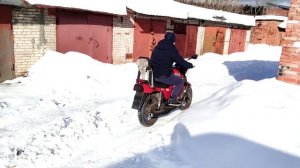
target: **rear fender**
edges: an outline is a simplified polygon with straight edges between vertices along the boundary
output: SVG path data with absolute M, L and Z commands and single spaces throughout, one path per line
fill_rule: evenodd
M 151 93 L 155 91 L 153 89 L 149 84 L 145 83 L 136 83 L 134 86 L 133 90 L 137 91 L 138 92 Z
M 148 93 L 140 92 L 137 91 L 134 97 L 133 103 L 132 105 L 132 109 L 140 110 L 143 104 L 143 103 L 149 94 Z
M 142 84 L 144 94 L 145 93 L 153 93 L 154 91 L 152 87 L 148 84 Z

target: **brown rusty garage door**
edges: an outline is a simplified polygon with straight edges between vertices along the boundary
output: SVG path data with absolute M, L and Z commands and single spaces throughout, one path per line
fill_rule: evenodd
M 12 17 L 12 8 L 8 6 L 0 6 L 0 82 L 14 78 L 14 65 L 13 46 L 13 42 L 12 23 L 11 25 Z
M 95 14 L 84 12 L 62 11 L 58 11 L 57 18 L 58 18 L 57 33 L 57 50 L 64 53 L 70 51 L 75 51 L 83 53 L 88 55 L 95 59 L 103 62 L 112 63 L 112 15 L 107 15 Z
M 175 44 L 181 56 L 182 56 L 185 58 L 189 57 L 194 54 L 195 54 L 196 50 L 197 36 L 198 30 L 198 26 L 194 25 L 188 25 L 180 23 L 174 23 L 174 32 L 176 35 L 176 42 Z
M 175 44 L 177 49 L 178 49 L 180 55 L 184 57 L 185 56 L 186 46 L 186 33 L 187 35 L 186 25 L 181 23 L 174 23 L 174 32 L 176 35 L 176 40 Z
M 240 52 L 244 51 L 245 46 L 246 34 L 246 30 L 240 29 L 231 29 L 231 30 L 230 40 L 229 49 L 228 53 L 230 54 L 236 52 Z
M 206 27 L 205 29 L 205 33 L 203 49 L 203 54 L 209 52 L 217 53 L 219 54 L 223 54 L 224 45 L 225 41 L 226 28 L 220 27 Z
M 166 21 L 157 20 L 143 19 L 135 19 L 134 39 L 133 58 L 134 60 L 138 60 L 136 59 L 141 56 L 145 56 L 150 57 L 153 49 L 160 40 L 164 38 L 164 35 L 166 31 Z

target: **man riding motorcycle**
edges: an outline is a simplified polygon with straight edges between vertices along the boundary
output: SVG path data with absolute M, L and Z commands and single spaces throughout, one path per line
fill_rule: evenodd
M 167 32 L 165 35 L 163 40 L 159 41 L 158 45 L 155 47 L 152 53 L 150 61 L 152 66 L 155 81 L 163 83 L 169 85 L 174 85 L 173 91 L 171 95 L 170 102 L 170 104 L 177 105 L 181 103 L 178 99 L 178 97 L 184 84 L 184 83 L 183 79 L 177 76 L 172 73 L 173 69 L 173 66 L 172 66 L 174 62 L 179 65 L 186 69 L 194 68 L 193 64 L 190 63 L 183 59 L 183 58 L 179 53 L 175 45 L 174 44 L 176 40 L 176 38 L 175 34 L 171 32 Z

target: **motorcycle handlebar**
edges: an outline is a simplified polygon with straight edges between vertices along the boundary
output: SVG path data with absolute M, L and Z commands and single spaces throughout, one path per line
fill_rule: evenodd
M 189 59 L 188 57 L 188 60 L 193 59 L 197 59 L 198 55 L 196 54 L 192 55 Z

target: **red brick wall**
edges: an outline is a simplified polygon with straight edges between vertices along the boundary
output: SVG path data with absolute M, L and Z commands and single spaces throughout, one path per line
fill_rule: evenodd
M 283 37 L 284 32 L 280 31 L 279 32 L 278 25 L 282 22 L 278 21 L 274 21 L 262 20 L 263 21 L 258 21 L 256 22 L 256 26 L 252 28 L 251 39 L 250 43 L 257 44 L 267 44 L 275 46 L 279 46 L 281 41 Z
M 300 0 L 291 0 L 292 5 L 291 6 L 288 17 L 288 22 L 285 35 L 283 40 L 282 43 L 283 49 L 280 61 L 279 73 L 278 74 L 278 79 L 289 83 L 292 83 L 300 85 Z

